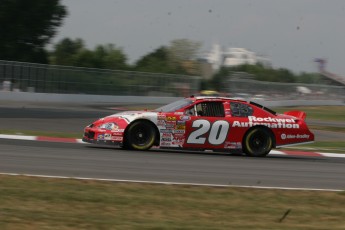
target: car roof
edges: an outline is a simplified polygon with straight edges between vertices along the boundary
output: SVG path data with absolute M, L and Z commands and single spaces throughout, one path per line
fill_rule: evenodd
M 226 100 L 237 101 L 249 103 L 245 100 L 244 100 L 236 98 L 225 97 L 215 96 L 191 96 L 190 99 L 194 99 L 193 98 L 197 100 L 215 100 L 217 99 L 222 100 Z
M 241 99 L 227 97 L 209 96 L 190 96 L 192 97 L 188 97 L 188 99 L 193 99 L 196 101 L 200 100 L 203 101 L 213 101 L 218 99 L 227 101 L 225 100 L 236 102 L 240 102 L 250 104 L 260 108 L 261 109 L 267 111 L 272 114 L 276 115 L 277 113 L 269 108 L 252 101 L 249 101 Z

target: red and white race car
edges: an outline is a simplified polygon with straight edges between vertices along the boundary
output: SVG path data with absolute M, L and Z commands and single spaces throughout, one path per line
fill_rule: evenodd
M 154 146 L 165 148 L 224 151 L 231 152 L 243 152 L 249 156 L 263 157 L 267 155 L 271 149 L 283 146 L 306 143 L 314 141 L 314 135 L 308 128 L 305 122 L 306 114 L 301 111 L 291 111 L 279 114 L 257 103 L 220 97 L 196 97 L 192 96 L 169 104 L 152 111 L 132 111 L 122 112 L 99 119 L 85 128 L 83 142 L 117 145 L 127 149 L 140 150 L 147 150 Z

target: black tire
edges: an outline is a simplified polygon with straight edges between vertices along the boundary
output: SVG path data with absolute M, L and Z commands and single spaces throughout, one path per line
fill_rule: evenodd
M 271 150 L 273 146 L 273 138 L 271 132 L 266 128 L 258 127 L 252 129 L 247 132 L 243 140 L 243 149 L 246 155 L 254 157 L 263 157 L 267 155 Z
M 153 145 L 155 141 L 156 132 L 155 129 L 151 123 L 147 121 L 137 121 L 130 125 L 130 126 L 126 132 L 125 136 L 125 140 L 124 147 L 129 149 L 138 150 L 146 150 L 150 149 Z

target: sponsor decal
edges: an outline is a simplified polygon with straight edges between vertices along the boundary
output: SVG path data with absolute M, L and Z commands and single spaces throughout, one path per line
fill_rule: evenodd
M 247 122 L 234 121 L 232 124 L 232 127 L 243 127 L 241 128 L 248 127 L 252 127 L 258 125 L 262 125 L 266 126 L 270 128 L 275 128 L 294 129 L 298 129 L 300 128 L 299 124 L 295 123 L 294 119 L 285 119 L 266 117 L 262 117 L 248 116 L 249 121 Z
M 175 115 L 183 115 L 183 112 L 174 112 Z
M 232 127 L 251 127 L 259 125 L 263 125 L 268 127 L 271 128 L 278 128 L 295 129 L 299 129 L 299 124 L 295 124 L 277 123 L 270 123 L 252 122 L 244 122 L 234 121 L 232 125 Z
M 173 133 L 173 130 L 171 129 L 161 129 L 160 132 L 163 133 Z
M 177 120 L 177 125 L 185 125 L 186 121 L 179 120 L 178 122 Z
M 174 136 L 174 138 L 172 142 L 173 145 L 183 145 L 185 139 L 184 136 L 176 136 L 178 137 Z
M 171 142 L 173 140 L 170 138 L 165 138 L 165 137 L 160 140 L 166 142 Z
M 166 115 L 160 114 L 159 113 L 157 119 L 160 120 L 165 120 L 166 119 Z
M 252 122 L 268 122 L 285 123 L 294 123 L 296 122 L 292 119 L 285 119 L 275 118 L 267 117 L 261 118 L 263 117 L 248 116 L 249 121 Z
M 164 142 L 164 141 L 160 143 L 160 146 L 171 146 L 171 142 Z
M 112 136 L 122 136 L 124 134 L 121 132 L 112 132 Z
M 173 140 L 172 145 L 183 145 L 184 141 L 185 140 L 181 141 L 174 141 Z
M 186 126 L 184 125 L 177 125 L 176 128 L 178 130 L 185 130 Z
M 118 132 L 124 132 L 126 130 L 124 129 L 116 129 L 113 131 Z
M 105 135 L 104 133 L 104 140 L 111 140 L 111 134 L 110 133 L 106 133 Z
M 190 116 L 180 116 L 180 120 L 185 121 L 187 121 L 191 119 Z
M 185 132 L 185 130 L 174 130 L 174 132 L 172 133 L 179 134 L 184 134 Z
M 174 134 L 173 136 L 173 140 L 180 140 L 185 139 L 184 135 L 178 134 Z
M 166 124 L 164 120 L 158 120 L 157 123 L 158 126 L 165 126 Z
M 104 140 L 104 135 L 103 134 L 99 134 L 97 137 L 97 140 Z
M 166 127 L 168 129 L 173 129 L 175 126 L 175 124 L 166 124 L 165 128 Z
M 117 141 L 123 141 L 123 137 L 121 136 L 112 136 L 112 139 L 110 140 Z
M 166 117 L 166 121 L 176 121 L 176 117 L 171 116 L 167 116 L 169 117 Z
M 286 139 L 309 139 L 310 135 L 306 134 L 283 134 L 285 133 L 281 134 L 281 139 L 285 140 Z
M 241 142 L 225 142 L 224 147 L 226 149 L 241 149 L 242 147 L 242 146 Z
M 174 139 L 180 139 L 185 137 L 185 135 L 183 134 L 178 133 L 174 133 L 173 136 Z
M 162 133 L 162 137 L 171 137 L 171 133 Z

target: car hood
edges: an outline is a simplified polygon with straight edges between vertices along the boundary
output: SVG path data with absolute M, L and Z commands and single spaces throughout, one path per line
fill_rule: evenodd
M 145 119 L 153 121 L 151 122 L 156 122 L 157 120 L 157 114 L 161 113 L 160 112 L 150 111 L 126 111 L 122 112 L 110 115 L 100 119 L 98 121 L 103 123 L 110 122 L 116 120 L 124 120 L 128 123 L 138 119 Z

